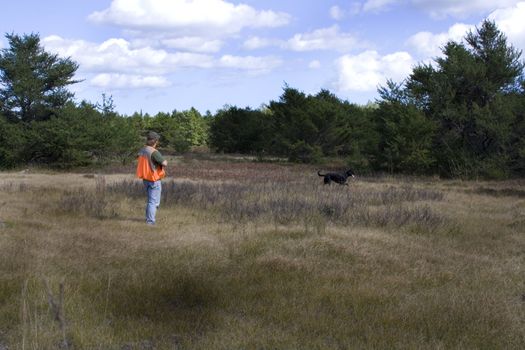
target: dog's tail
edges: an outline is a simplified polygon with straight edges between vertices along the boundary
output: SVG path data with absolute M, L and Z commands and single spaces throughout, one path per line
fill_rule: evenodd
M 318 173 L 318 175 L 322 177 L 326 175 L 327 174 L 321 174 L 319 170 Z

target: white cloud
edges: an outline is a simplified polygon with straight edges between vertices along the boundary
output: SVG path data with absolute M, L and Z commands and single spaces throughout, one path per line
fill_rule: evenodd
M 93 43 L 80 40 L 67 40 L 57 36 L 43 38 L 42 42 L 46 49 L 62 56 L 70 57 L 80 65 L 80 73 L 97 75 L 88 82 L 93 85 L 99 87 L 129 88 L 146 87 L 162 87 L 170 85 L 167 75 L 184 68 L 201 69 L 232 69 L 241 70 L 251 75 L 263 74 L 269 72 L 283 63 L 280 59 L 272 56 L 265 57 L 224 55 L 217 58 L 211 55 L 185 52 L 169 52 L 164 50 L 147 47 L 134 48 L 131 43 L 123 39 L 109 39 L 100 44 Z
M 359 14 L 363 9 L 363 4 L 362 4 L 359 2 L 351 2 L 349 5 L 348 12 L 347 10 L 348 15 L 352 15 L 351 16 Z
M 326 28 L 318 29 L 309 33 L 296 34 L 284 44 L 285 47 L 294 51 L 328 50 L 347 51 L 358 48 L 364 47 L 365 45 L 353 35 L 349 33 L 340 32 L 339 27 L 336 25 Z
M 253 50 L 263 48 L 271 46 L 281 46 L 283 43 L 283 41 L 278 39 L 272 39 L 256 37 L 254 37 L 247 39 L 243 44 L 244 49 Z
M 350 33 L 340 32 L 339 26 L 334 25 L 330 27 L 318 29 L 308 33 L 302 33 L 296 34 L 291 38 L 287 40 L 253 37 L 245 41 L 243 45 L 244 49 L 258 49 L 271 46 L 275 46 L 284 49 L 301 52 L 319 50 L 333 50 L 342 52 L 364 47 L 369 46 Z
M 519 0 L 480 0 L 462 1 L 440 0 L 410 0 L 412 4 L 428 13 L 435 18 L 443 18 L 448 17 L 465 18 L 470 15 L 475 14 L 482 14 L 495 9 L 511 6 L 519 2 Z
M 261 74 L 266 73 L 274 69 L 282 64 L 282 61 L 278 58 L 271 56 L 262 57 L 248 56 L 243 56 L 223 55 L 219 60 L 218 64 L 220 67 L 237 69 L 249 71 L 254 74 Z
M 442 55 L 441 49 L 447 42 L 452 40 L 458 42 L 462 40 L 468 32 L 475 27 L 472 25 L 458 23 L 451 26 L 447 32 L 436 34 L 429 32 L 420 32 L 410 37 L 407 41 L 407 45 L 414 48 L 421 58 L 427 59 L 437 57 Z
M 169 73 L 181 68 L 189 68 L 193 67 L 202 68 L 208 68 L 213 66 L 213 57 L 209 55 L 182 52 L 170 53 L 164 50 L 147 47 L 137 48 L 132 48 L 130 42 L 123 39 L 109 39 L 100 44 L 93 43 L 80 40 L 67 40 L 57 36 L 43 38 L 42 42 L 47 49 L 57 53 L 62 56 L 69 56 L 79 64 L 82 70 L 93 72 L 104 72 L 123 73 L 141 75 L 159 75 Z
M 436 34 L 429 32 L 420 32 L 412 36 L 407 40 L 406 44 L 415 49 L 421 58 L 427 59 L 431 59 L 442 55 L 441 49 L 448 41 L 452 40 L 458 42 L 462 41 L 469 31 L 475 31 L 476 26 L 462 23 L 456 23 L 445 32 Z M 525 17 L 525 0 L 510 7 L 502 8 L 492 12 L 488 17 L 491 20 L 495 21 L 499 29 L 506 35 L 509 44 L 514 45 L 517 49 L 525 50 L 525 27 L 523 24 Z
M 96 87 L 125 89 L 134 88 L 158 88 L 170 86 L 171 84 L 165 77 L 159 76 L 143 76 L 137 75 L 115 74 L 102 73 L 95 76 L 90 82 L 91 85 Z
M 366 12 L 377 12 L 382 11 L 387 9 L 389 5 L 399 2 L 399 0 L 367 0 L 363 5 L 363 11 Z
M 509 42 L 519 49 L 525 50 L 525 27 L 524 23 L 525 17 L 525 2 L 518 2 L 515 6 L 499 9 L 493 12 L 489 15 L 489 19 L 494 20 L 501 31 L 504 32 L 507 37 Z
M 208 40 L 204 38 L 198 37 L 178 37 L 180 38 L 165 39 L 161 40 L 161 44 L 169 48 L 179 49 L 186 50 L 193 52 L 212 53 L 220 51 L 224 43 L 220 40 Z
M 354 2 L 350 2 L 344 9 L 336 5 L 331 7 L 329 11 L 331 18 L 338 21 L 345 19 L 346 17 L 353 16 L 359 14 L 362 10 L 363 5 L 359 2 L 355 1 Z
M 336 62 L 339 76 L 338 80 L 335 84 L 337 89 L 342 92 L 354 91 L 365 92 L 375 91 L 379 85 L 384 84 L 388 78 L 397 81 L 401 81 L 409 75 L 415 62 L 411 55 L 406 52 L 397 52 L 389 55 L 381 56 L 377 51 L 366 51 L 356 55 L 346 55 L 339 58 Z
M 322 66 L 321 65 L 320 61 L 316 60 L 314 60 L 309 63 L 308 67 L 312 69 L 318 69 Z
M 224 39 L 228 37 L 234 37 L 245 28 L 277 27 L 288 24 L 291 18 L 287 13 L 265 10 L 259 10 L 244 4 L 236 4 L 223 0 L 112 0 L 111 5 L 104 10 L 92 13 L 88 18 L 91 22 L 114 25 L 123 28 L 126 37 L 131 38 L 132 46 L 141 47 L 166 48 L 182 50 L 197 53 L 215 53 L 220 51 L 225 44 Z
M 425 12 L 434 18 L 444 18 L 449 17 L 460 18 L 464 18 L 474 14 L 478 15 L 485 14 L 498 8 L 503 8 L 512 6 L 520 2 L 520 0 L 473 0 L 469 1 L 449 0 L 368 0 L 362 5 L 363 12 L 376 12 L 388 10 L 395 5 L 408 5 L 419 9 Z
M 332 6 L 329 11 L 330 13 L 331 18 L 332 18 L 335 20 L 342 20 L 345 16 L 345 12 L 338 6 Z
M 268 10 L 257 10 L 245 4 L 236 5 L 224 0 L 113 0 L 109 8 L 102 11 L 92 13 L 89 17 L 91 21 L 98 23 L 111 24 L 131 29 L 150 31 L 176 31 L 185 35 L 199 33 L 206 35 L 220 36 L 238 33 L 244 28 L 276 27 L 286 25 L 290 20 L 290 14 Z
M 150 47 L 156 49 L 174 49 L 188 52 L 199 53 L 215 53 L 220 51 L 225 44 L 223 40 L 196 36 L 174 36 L 169 33 L 126 33 L 133 38 L 130 39 L 130 49 L 138 49 L 146 47 Z

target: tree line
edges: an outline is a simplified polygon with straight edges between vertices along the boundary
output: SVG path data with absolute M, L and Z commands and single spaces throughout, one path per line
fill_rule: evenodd
M 79 66 L 70 59 L 44 52 L 37 34 L 24 35 L 6 34 L 10 46 L 0 51 L 0 164 L 3 169 L 32 163 L 64 168 L 89 165 L 117 160 L 124 162 L 133 160 L 146 130 L 155 130 L 162 135 L 162 147 L 165 152 L 186 152 L 197 147 L 205 147 L 215 152 L 250 154 L 260 156 L 279 156 L 296 162 L 317 163 L 329 158 L 338 158 L 359 171 L 417 174 L 438 174 L 442 176 L 471 178 L 476 177 L 505 178 L 525 175 L 525 92 L 524 63 L 519 50 L 515 49 L 492 21 L 486 20 L 478 28 L 468 33 L 462 42 L 449 41 L 442 49 L 442 55 L 431 62 L 416 65 L 409 76 L 401 83 L 390 81 L 378 88 L 379 97 L 376 102 L 363 106 L 339 98 L 326 89 L 310 96 L 286 84 L 278 100 L 269 102 L 257 109 L 226 106 L 213 114 L 209 112 L 203 115 L 195 109 L 167 113 L 122 115 L 117 113 L 111 97 L 103 95 L 101 102 L 75 102 L 67 87 L 77 82 L 73 77 Z

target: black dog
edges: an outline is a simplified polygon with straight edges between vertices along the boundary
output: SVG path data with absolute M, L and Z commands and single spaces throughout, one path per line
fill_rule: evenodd
M 354 172 L 350 169 L 343 173 L 342 174 L 336 173 L 331 173 L 321 174 L 319 170 L 317 175 L 324 177 L 324 184 L 330 184 L 332 181 L 337 183 L 341 185 L 347 185 L 348 187 L 347 181 L 348 177 L 355 177 L 355 176 Z

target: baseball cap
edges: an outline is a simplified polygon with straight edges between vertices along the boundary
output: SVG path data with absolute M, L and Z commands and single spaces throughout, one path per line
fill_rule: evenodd
M 160 139 L 160 135 L 157 133 L 153 131 L 149 131 L 146 136 L 147 140 L 158 140 Z

